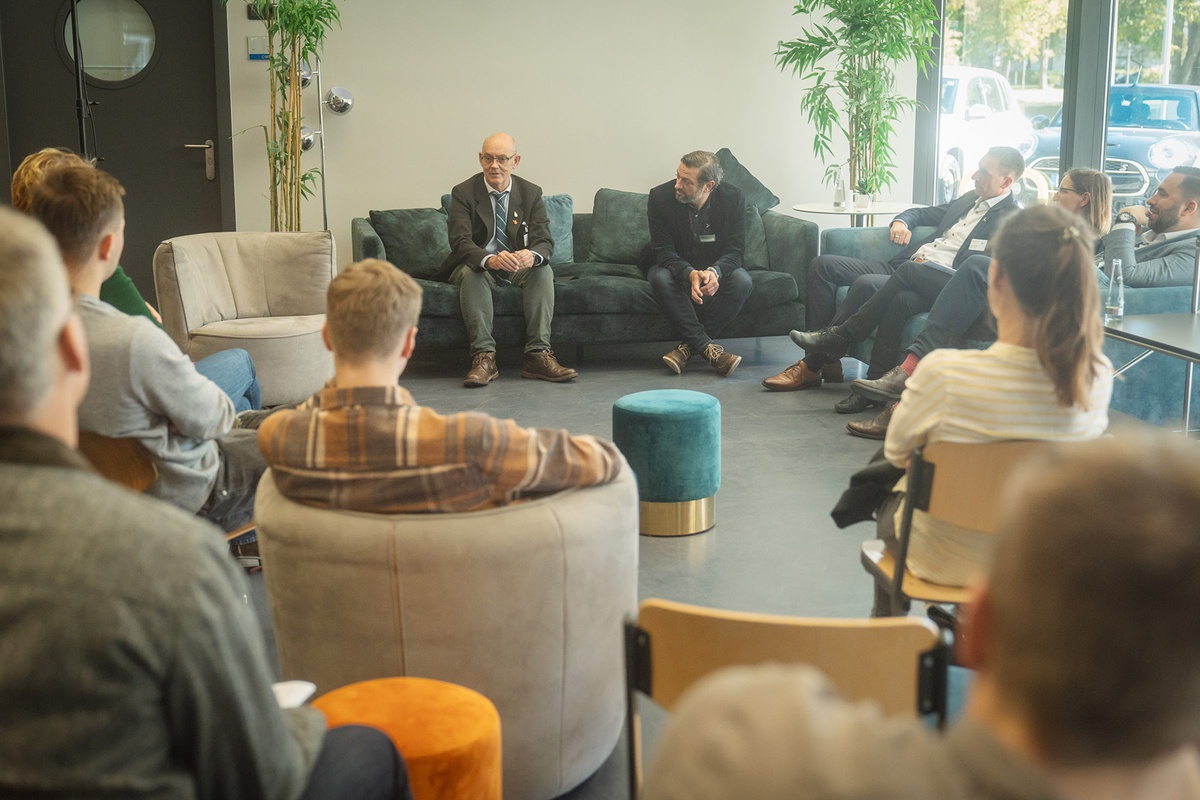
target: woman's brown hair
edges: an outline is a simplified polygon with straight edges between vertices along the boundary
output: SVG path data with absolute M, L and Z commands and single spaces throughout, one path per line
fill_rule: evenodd
M 1081 194 L 1088 193 L 1090 197 L 1085 216 L 1096 231 L 1102 235 L 1109 231 L 1112 221 L 1112 182 L 1103 172 L 1087 168 L 1075 168 L 1068 171 L 1064 177 L 1070 179 L 1076 193 Z
M 1037 206 L 1020 211 L 1006 220 L 995 249 L 996 264 L 1008 282 L 1023 311 L 1036 321 L 1035 348 L 1041 365 L 1051 378 L 1060 404 L 1065 407 L 1077 405 L 1086 409 L 1092 385 L 1100 370 L 1103 333 L 1099 311 L 1099 294 L 1093 258 L 1095 234 L 1078 217 L 1056 206 Z

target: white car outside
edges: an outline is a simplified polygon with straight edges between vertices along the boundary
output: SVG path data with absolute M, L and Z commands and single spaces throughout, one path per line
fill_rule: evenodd
M 1004 76 L 991 70 L 959 66 L 945 66 L 942 72 L 940 100 L 940 151 L 936 197 L 938 204 L 946 203 L 969 190 L 973 185 L 970 179 L 984 153 L 991 147 L 1004 145 L 1016 148 L 1027 159 L 1037 143 L 1031 124 L 1020 108 L 1010 84 Z

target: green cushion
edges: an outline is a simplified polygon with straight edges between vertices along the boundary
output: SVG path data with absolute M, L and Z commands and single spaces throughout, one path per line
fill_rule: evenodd
M 739 162 L 727 148 L 723 148 L 715 153 L 724 173 L 724 181 L 742 191 L 746 198 L 747 204 L 756 208 L 762 213 L 778 205 L 780 200 Z
M 447 229 L 447 217 L 441 210 L 432 208 L 369 211 L 370 222 L 382 241 L 387 260 L 415 278 L 429 278 L 438 273 L 450 252 Z
M 769 257 L 764 224 L 760 212 L 754 207 L 748 204 L 746 210 L 746 233 L 743 257 L 743 266 L 748 270 L 769 270 Z
M 573 231 L 574 218 L 572 197 L 566 193 L 556 195 L 543 195 L 543 202 L 547 213 L 551 236 L 554 242 L 554 247 L 549 263 L 553 265 L 571 263 L 573 259 L 574 242 Z M 444 194 L 441 199 L 443 211 L 448 214 L 452 198 L 451 194 Z
M 637 479 L 640 500 L 644 502 L 681 502 L 701 499 L 715 495 L 720 485 L 721 459 L 721 406 L 715 397 L 699 392 L 669 389 L 644 391 L 621 397 L 613 406 L 613 441 L 625 456 Z
M 591 249 L 586 260 L 594 262 L 625 264 L 636 264 L 642 248 L 650 241 L 647 212 L 648 194 L 601 189 L 594 196 Z

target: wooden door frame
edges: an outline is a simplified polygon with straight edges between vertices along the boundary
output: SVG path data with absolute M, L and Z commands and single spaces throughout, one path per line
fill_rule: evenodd
M 233 155 L 231 98 L 227 10 L 221 0 L 209 0 L 212 7 L 215 71 L 214 75 L 217 123 L 217 165 L 220 184 L 221 225 L 223 230 L 236 230 L 236 218 Z M 11 150 L 6 79 L 3 68 L 3 36 L 0 30 L 0 173 L 11 180 L 14 165 Z M 6 190 L 3 194 L 6 203 L 10 202 Z

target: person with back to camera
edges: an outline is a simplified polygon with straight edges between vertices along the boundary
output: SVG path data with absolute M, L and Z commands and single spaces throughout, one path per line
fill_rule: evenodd
M 1094 239 L 1090 228 L 1079 217 L 1055 206 L 1040 206 L 1018 212 L 1002 227 L 989 271 L 988 304 L 997 321 L 997 341 L 986 350 L 936 350 L 920 362 L 895 411 L 884 445 L 884 457 L 895 467 L 905 469 L 911 450 L 932 442 L 979 442 L 1008 439 L 1075 441 L 1097 438 L 1107 429 L 1113 366 L 1102 352 L 1103 336 L 1093 266 Z M 948 585 L 962 585 L 983 568 L 996 537 L 931 522 L 918 511 L 914 516 L 906 567 L 917 577 Z M 903 496 L 902 482 L 877 510 L 880 536 L 893 552 Z M 887 592 L 877 585 L 875 613 L 882 613 Z
M 647 775 L 645 800 L 1133 800 L 1194 800 L 1200 797 L 1200 669 L 1200 631 L 1193 620 L 1200 601 L 1200 542 L 1200 453 L 1185 437 L 1127 433 L 1045 452 L 1025 465 L 1004 490 L 996 553 L 985 584 L 978 587 L 955 649 L 964 663 L 976 671 L 962 716 L 941 734 L 915 718 L 883 718 L 870 703 L 851 704 L 840 699 L 830 682 L 811 666 L 778 664 L 722 670 L 698 683 L 677 704 Z

